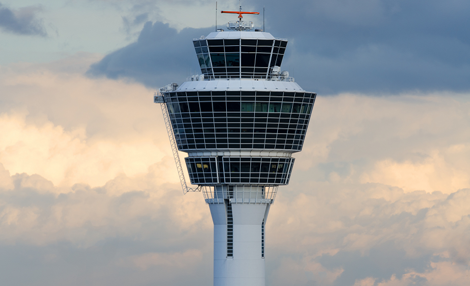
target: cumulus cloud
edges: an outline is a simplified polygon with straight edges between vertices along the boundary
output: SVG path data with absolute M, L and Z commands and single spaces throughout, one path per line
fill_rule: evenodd
M 38 18 L 37 15 L 42 10 L 41 6 L 31 6 L 25 7 L 15 10 L 9 8 L 0 3 L 0 26 L 4 31 L 21 35 L 28 35 L 47 36 L 47 33 L 41 19 Z
M 87 183 L 93 187 L 102 185 L 120 174 L 133 175 L 146 172 L 151 165 L 167 156 L 164 162 L 173 160 L 169 156 L 166 133 L 158 105 L 153 104 L 153 91 L 136 84 L 106 80 L 91 80 L 81 75 L 82 70 L 78 67 L 70 70 L 67 67 L 78 62 L 90 62 L 96 58 L 92 55 L 81 55 L 58 63 L 41 66 L 20 64 L 0 69 L 0 92 L 5 103 L 0 108 L 0 131 L 7 136 L 0 137 L 0 161 L 10 173 L 18 173 L 39 174 L 59 186 L 68 186 L 78 183 Z M 165 178 L 170 180 L 178 178 L 169 171 Z
M 0 87 L 3 103 L 0 109 L 0 239 L 0 256 L 8 258 L 8 264 L 0 262 L 2 280 L 20 285 L 148 285 L 208 285 L 212 279 L 212 223 L 208 209 L 199 193 L 182 196 L 159 108 L 152 101 L 152 91 L 132 81 L 84 77 L 87 66 L 98 59 L 96 55 L 79 54 L 71 58 L 48 64 L 18 64 L 0 68 Z M 345 94 L 317 99 L 304 149 L 296 158 L 291 184 L 280 189 L 267 223 L 266 249 L 268 282 L 272 285 L 348 285 L 365 286 L 414 285 L 467 285 L 470 256 L 470 182 L 467 175 L 470 135 L 468 94 L 430 94 L 407 94 L 385 97 L 373 97 L 356 94 Z M 33 273 L 27 277 L 17 278 L 26 260 Z
M 305 146 L 302 155 L 312 159 L 296 162 L 297 173 L 302 173 L 301 169 L 315 168 L 317 176 L 333 181 L 338 180 L 349 182 L 374 183 L 383 183 L 400 187 L 407 191 L 424 190 L 428 192 L 439 191 L 447 193 L 470 187 L 470 182 L 466 173 L 470 166 L 467 161 L 470 139 L 468 115 L 469 106 L 468 95 L 443 93 L 442 95 L 432 94 L 425 96 L 421 94 L 412 94 L 393 97 L 378 98 L 372 97 L 359 97 L 346 93 L 333 98 L 321 97 L 317 100 Z

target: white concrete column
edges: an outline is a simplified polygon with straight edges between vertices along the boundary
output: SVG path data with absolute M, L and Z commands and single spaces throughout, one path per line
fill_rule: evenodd
M 270 204 L 266 203 L 262 204 L 257 204 L 235 203 L 231 204 L 233 223 L 233 256 L 227 256 L 227 204 L 230 199 L 226 199 L 226 204 L 209 204 L 214 224 L 214 286 L 265 286 L 265 262 L 262 256 L 262 226 L 263 220 L 266 220 Z

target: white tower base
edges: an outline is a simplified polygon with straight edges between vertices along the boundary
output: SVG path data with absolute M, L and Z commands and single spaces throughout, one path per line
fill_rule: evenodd
M 264 234 L 264 226 L 272 200 L 262 198 L 264 192 L 262 187 L 247 187 L 240 187 L 234 186 L 232 191 L 227 192 L 227 186 L 218 186 L 215 188 L 227 195 L 225 199 L 211 200 L 206 200 L 209 204 L 214 224 L 214 286 L 265 286 Z M 258 200 L 241 200 L 242 188 L 245 193 L 258 194 Z

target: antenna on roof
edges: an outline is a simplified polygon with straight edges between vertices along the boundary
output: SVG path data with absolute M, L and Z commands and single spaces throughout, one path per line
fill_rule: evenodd
M 265 7 L 263 7 L 263 32 L 265 32 Z
M 240 7 L 240 11 L 221 11 L 221 13 L 226 13 L 239 14 L 238 18 L 239 18 L 240 22 L 243 17 L 242 14 L 254 14 L 258 15 L 261 13 L 257 12 L 242 12 L 241 9 L 241 5 Z

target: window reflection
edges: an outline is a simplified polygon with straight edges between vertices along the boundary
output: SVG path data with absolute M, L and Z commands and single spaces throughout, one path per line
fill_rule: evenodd
M 227 55 L 226 53 L 226 58 L 227 66 L 239 66 L 240 64 L 240 57 L 238 53 L 228 53 Z
M 210 53 L 211 57 L 212 65 L 215 67 L 221 67 L 225 66 L 225 58 L 223 53 Z
M 204 58 L 205 57 L 201 54 L 199 54 L 197 55 L 199 64 L 201 68 L 206 68 L 206 64 Z

